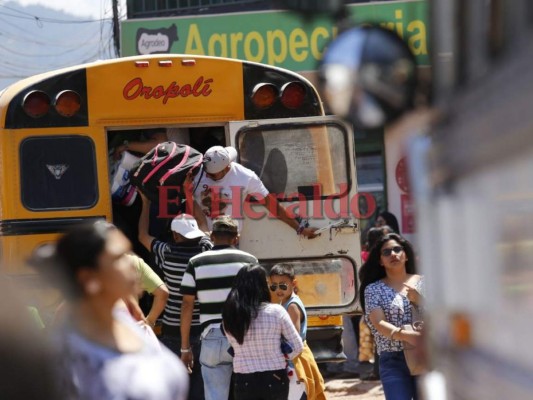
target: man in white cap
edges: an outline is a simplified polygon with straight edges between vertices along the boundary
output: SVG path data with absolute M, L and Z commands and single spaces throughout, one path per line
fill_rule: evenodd
M 169 290 L 169 298 L 164 312 L 161 341 L 179 356 L 181 356 L 181 336 L 180 329 L 181 309 L 183 297 L 179 291 L 184 273 L 191 258 L 214 247 L 211 241 L 199 227 L 193 216 L 186 214 L 180 214 L 173 219 L 170 226 L 173 242 L 163 242 L 149 235 L 149 220 L 150 200 L 140 192 L 143 203 L 142 210 L 139 222 L 139 241 L 153 254 L 156 265 L 160 268 L 164 275 L 164 280 Z M 199 362 L 201 325 L 198 303 L 195 303 L 192 315 L 190 338 L 191 348 L 187 351 L 192 351 L 195 361 L 190 378 L 189 400 L 199 400 L 204 398 L 204 386 Z
M 198 174 L 194 185 L 195 191 L 193 196 L 207 218 L 208 226 L 212 228 L 212 220 L 220 215 L 229 215 L 236 219 L 241 214 L 241 210 L 233 210 L 235 204 L 241 205 L 248 195 L 255 195 L 262 196 L 265 200 L 263 204 L 267 210 L 275 210 L 274 215 L 279 219 L 294 229 L 297 233 L 309 238 L 315 237 L 314 232 L 316 228 L 302 226 L 299 220 L 289 216 L 285 208 L 279 203 L 274 195 L 270 195 L 268 190 L 259 178 L 256 173 L 236 162 L 237 152 L 235 148 L 231 147 L 213 146 L 206 151 L 203 163 L 204 173 Z

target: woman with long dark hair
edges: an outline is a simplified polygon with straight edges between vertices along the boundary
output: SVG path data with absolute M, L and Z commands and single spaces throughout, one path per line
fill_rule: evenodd
M 271 303 L 266 271 L 261 265 L 249 265 L 242 268 L 236 277 L 223 309 L 223 326 L 234 352 L 233 368 L 235 373 L 234 380 L 234 400 L 286 400 L 288 396 L 289 382 L 286 359 L 281 347 L 282 339 L 286 341 L 292 350 L 287 355 L 291 359 L 298 355 L 303 349 L 303 343 L 287 312 L 281 305 Z
M 417 399 L 416 384 L 415 377 L 411 375 L 405 359 L 403 342 L 416 346 L 420 340 L 420 332 L 403 330 L 402 326 L 413 322 L 414 307 L 417 311 L 421 305 L 422 297 L 422 277 L 416 274 L 416 261 L 414 252 L 410 243 L 398 234 L 390 233 L 380 238 L 371 251 L 368 259 L 362 267 L 359 273 L 361 285 L 360 290 L 360 301 L 366 320 L 369 325 L 374 336 L 379 356 L 379 363 L 380 375 L 385 394 L 386 400 L 406 400 Z

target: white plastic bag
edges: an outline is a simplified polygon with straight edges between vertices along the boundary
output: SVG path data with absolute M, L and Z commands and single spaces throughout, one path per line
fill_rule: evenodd
M 294 368 L 288 367 L 289 385 L 289 391 L 288 400 L 300 400 L 302 396 L 305 391 L 305 382 L 299 381 L 296 372 Z
M 113 201 L 114 203 L 127 206 L 131 206 L 135 200 L 137 195 L 136 189 L 130 182 L 129 172 L 135 163 L 139 158 L 126 151 L 123 151 L 121 158 L 112 168 L 111 192 Z

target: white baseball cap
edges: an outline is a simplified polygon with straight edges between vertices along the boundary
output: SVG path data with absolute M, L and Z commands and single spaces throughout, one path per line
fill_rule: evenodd
M 180 214 L 173 219 L 171 223 L 171 231 L 178 233 L 188 239 L 192 239 L 201 237 L 206 235 L 205 233 L 199 229 L 198 225 L 194 217 L 188 214 Z
M 206 151 L 204 157 L 203 165 L 206 172 L 212 174 L 218 173 L 228 166 L 231 162 L 236 160 L 237 156 L 237 152 L 235 148 L 230 146 L 226 147 L 218 146 L 213 146 Z

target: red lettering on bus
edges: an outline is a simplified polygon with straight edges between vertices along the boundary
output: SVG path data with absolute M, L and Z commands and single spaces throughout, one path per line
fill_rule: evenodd
M 202 82 L 198 79 L 193 88 L 193 95 L 197 97 L 198 96 L 209 96 L 212 92 L 211 88 L 210 90 L 210 85 L 213 81 L 213 79 L 206 79 L 204 83 L 203 88 L 202 86 L 199 92 L 198 90 Z
M 183 85 L 180 91 L 181 98 L 182 97 L 186 97 L 190 95 L 191 95 L 192 91 L 191 86 L 190 84 L 186 84 L 184 85 Z
M 165 95 L 165 91 L 162 86 L 159 86 L 155 87 L 152 93 L 152 96 L 157 99 L 158 99 L 164 95 Z
M 152 98 L 157 99 L 163 98 L 163 104 L 166 104 L 169 99 L 179 97 L 177 96 L 184 97 L 192 96 L 197 97 L 202 96 L 207 97 L 212 93 L 211 84 L 214 79 L 205 79 L 201 75 L 194 84 L 186 83 L 180 86 L 174 81 L 169 84 L 166 89 L 162 84 L 155 87 L 145 86 L 141 78 L 138 77 L 133 79 L 126 84 L 123 89 L 123 97 L 127 100 L 134 100 L 140 97 L 143 97 L 148 100 Z

